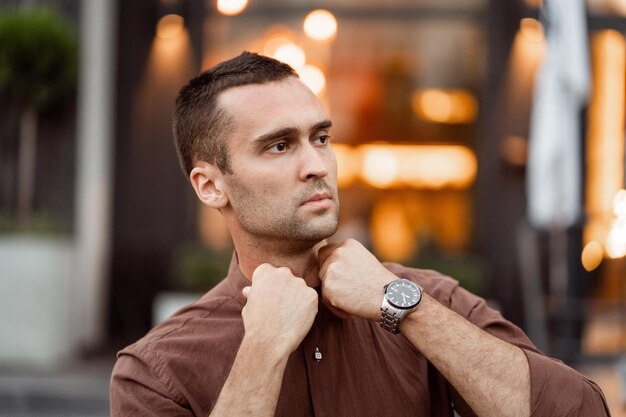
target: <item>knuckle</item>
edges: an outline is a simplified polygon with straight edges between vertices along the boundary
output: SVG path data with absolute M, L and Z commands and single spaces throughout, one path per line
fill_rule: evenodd
M 326 272 L 326 276 L 332 276 L 336 275 L 338 271 L 337 269 L 338 267 L 336 263 L 332 263 L 328 265 Z
M 291 272 L 289 268 L 284 266 L 282 267 L 277 268 L 277 272 L 278 272 L 282 275 L 291 275 Z
M 271 265 L 267 263 L 262 263 L 254 270 L 253 275 L 262 274 L 266 271 L 268 271 Z

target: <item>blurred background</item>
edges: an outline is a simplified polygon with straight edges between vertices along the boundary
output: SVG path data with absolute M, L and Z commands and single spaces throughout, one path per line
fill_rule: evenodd
M 224 276 L 234 248 L 218 213 L 201 207 L 177 164 L 171 130 L 171 115 L 178 90 L 194 74 L 247 49 L 290 63 L 321 100 L 334 121 L 333 135 L 339 166 L 341 225 L 336 238 L 356 237 L 383 260 L 444 272 L 490 303 L 527 332 L 539 348 L 595 378 L 605 392 L 614 416 L 626 416 L 626 192 L 625 188 L 626 0 L 411 0 L 110 0 L 0 0 L 0 335 L 0 416 L 108 416 L 108 380 L 117 350 L 134 341 L 184 303 L 192 302 Z

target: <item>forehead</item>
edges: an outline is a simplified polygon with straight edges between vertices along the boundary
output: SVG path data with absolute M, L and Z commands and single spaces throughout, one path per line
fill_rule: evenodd
M 237 87 L 226 90 L 218 98 L 217 103 L 234 121 L 234 129 L 235 136 L 245 135 L 250 138 L 278 128 L 292 127 L 302 129 L 306 129 L 328 117 L 321 103 L 308 87 L 295 77 L 291 77 L 284 80 L 262 84 L 256 84 Z

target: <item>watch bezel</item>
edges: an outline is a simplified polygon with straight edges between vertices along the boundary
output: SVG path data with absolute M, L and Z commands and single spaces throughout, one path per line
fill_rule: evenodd
M 404 278 L 400 278 L 389 283 L 385 286 L 385 298 L 390 305 L 400 310 L 410 310 L 414 308 L 420 304 L 423 295 L 422 292 L 422 288 L 417 284 L 409 280 Z M 388 296 L 388 291 L 394 284 L 398 285 L 401 282 L 406 282 L 410 285 L 414 286 L 418 290 L 419 296 L 416 302 L 410 306 L 406 307 L 399 306 L 391 301 L 391 300 Z

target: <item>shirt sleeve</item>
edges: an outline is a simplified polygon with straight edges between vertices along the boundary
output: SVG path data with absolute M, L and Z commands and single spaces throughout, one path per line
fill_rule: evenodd
M 559 417 L 563 416 L 590 417 L 606 417 L 610 416 L 602 391 L 596 384 L 560 361 L 547 357 L 536 348 L 521 329 L 503 318 L 499 312 L 489 307 L 483 299 L 474 295 L 457 285 L 450 295 L 450 307 L 476 325 L 491 334 L 520 348 L 526 356 L 529 364 L 531 388 L 531 417 Z M 469 408 L 455 391 L 453 397 L 459 409 L 468 410 Z
M 558 416 L 601 417 L 610 415 L 604 396 L 600 388 L 593 382 L 561 362 L 532 351 L 523 349 L 529 363 L 531 378 L 531 417 Z
M 132 416 L 141 417 L 155 416 L 178 417 L 189 417 L 194 416 L 192 412 L 179 404 L 179 400 L 169 387 L 167 381 L 161 375 L 157 375 L 154 366 L 150 366 L 153 361 L 123 350 L 120 354 L 113 370 L 110 389 L 110 412 L 112 417 Z
M 488 333 L 521 349 L 527 358 L 530 372 L 531 396 L 531 417 L 611 417 L 602 390 L 593 382 L 560 361 L 548 357 L 538 350 L 523 331 L 511 322 L 503 318 L 499 312 L 489 307 L 484 300 L 459 286 L 458 282 L 435 271 L 407 268 L 397 264 L 385 264 L 390 271 L 399 276 L 410 279 L 423 286 L 427 293 L 441 303 Z M 454 388 L 448 383 L 448 388 L 455 410 L 463 417 L 475 417 L 476 415 Z

